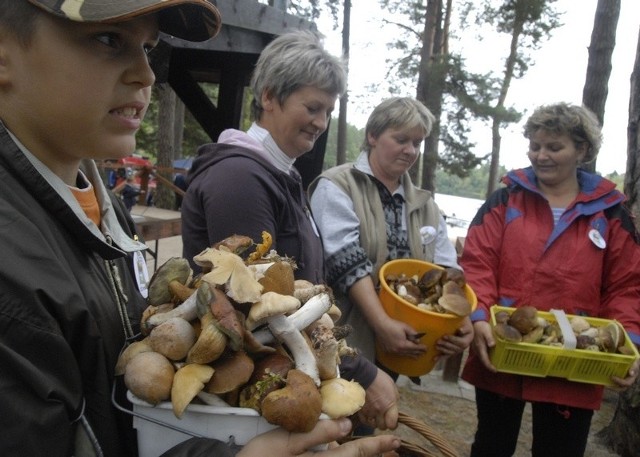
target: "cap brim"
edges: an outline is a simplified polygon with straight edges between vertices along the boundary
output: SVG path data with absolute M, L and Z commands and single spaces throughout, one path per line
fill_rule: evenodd
M 183 39 L 191 41 L 204 41 L 215 36 L 221 27 L 221 17 L 217 8 L 207 0 L 61 0 L 30 0 L 28 1 L 54 15 L 78 22 L 96 22 L 109 23 L 125 21 L 145 14 L 158 13 L 159 17 L 159 27 L 162 32 Z

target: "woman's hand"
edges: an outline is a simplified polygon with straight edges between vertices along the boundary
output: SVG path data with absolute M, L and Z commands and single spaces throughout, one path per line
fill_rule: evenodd
M 472 343 L 474 336 L 474 329 L 473 325 L 467 316 L 463 321 L 461 327 L 452 335 L 445 335 L 436 342 L 436 348 L 441 356 L 448 356 L 458 354 L 464 351 Z
M 419 342 L 419 335 L 411 326 L 399 321 L 390 318 L 385 311 L 380 301 L 371 276 L 365 276 L 357 281 L 349 290 L 349 300 L 359 308 L 369 325 L 373 329 L 377 341 L 385 352 L 402 356 L 417 357 L 425 353 L 427 349 L 425 345 Z
M 365 424 L 383 430 L 397 428 L 398 414 L 398 407 L 399 393 L 395 383 L 391 377 L 386 373 L 378 368 L 376 377 L 373 382 L 366 390 L 365 404 L 358 414 L 359 419 Z
M 475 352 L 479 357 L 482 363 L 487 370 L 495 373 L 497 370 L 491 363 L 489 357 L 488 349 L 495 346 L 494 336 L 489 323 L 484 321 L 478 321 L 473 324 L 474 332 L 474 336 L 472 345 Z
M 384 351 L 393 354 L 415 358 L 420 356 L 426 352 L 428 348 L 424 344 L 419 342 L 419 336 L 415 330 L 407 324 L 387 317 L 382 325 L 375 327 L 376 340 L 381 346 Z
M 338 446 L 335 440 L 345 437 L 350 431 L 353 424 L 347 419 L 340 419 L 338 420 L 320 420 L 313 430 L 307 433 L 291 433 L 280 428 L 261 434 L 249 441 L 237 455 L 237 457 L 252 457 L 275 456 L 281 457 L 310 456 L 318 454 L 311 449 L 322 444 L 331 443 L 328 450 L 321 452 L 322 456 L 333 457 L 372 457 L 382 453 L 397 449 L 400 445 L 400 439 L 392 435 L 382 435 L 354 440 Z
M 612 379 L 616 385 L 610 388 L 619 392 L 623 391 L 632 386 L 636 380 L 638 376 L 640 368 L 640 359 L 636 359 L 629 369 L 626 378 L 620 378 L 612 375 Z

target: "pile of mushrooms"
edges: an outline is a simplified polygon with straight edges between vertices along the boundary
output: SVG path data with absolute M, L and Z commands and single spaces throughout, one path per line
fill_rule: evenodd
M 464 290 L 466 283 L 464 275 L 460 270 L 454 268 L 440 269 L 433 268 L 421 275 L 391 274 L 386 275 L 384 279 L 386 283 L 392 291 L 405 300 L 424 310 L 439 313 L 447 313 L 463 317 L 469 315 L 472 310 L 472 304 L 467 300 Z
M 496 324 L 493 328 L 493 332 L 496 337 L 504 341 L 516 343 L 520 342 L 553 346 L 563 347 L 565 338 L 558 323 L 547 319 L 541 316 L 534 306 L 524 306 L 516 309 L 511 313 L 505 310 L 497 311 L 494 316 Z M 630 354 L 629 350 L 625 345 L 625 336 L 620 326 L 615 322 L 610 322 L 600 327 L 593 327 L 586 318 L 579 316 L 568 316 L 569 323 L 576 340 L 576 349 L 580 349 L 611 353 Z
M 123 375 L 126 386 L 136 397 L 153 405 L 171 400 L 175 416 L 181 418 L 190 403 L 195 402 L 211 405 L 254 408 L 269 422 L 292 432 L 304 432 L 313 429 L 322 413 L 332 418 L 346 417 L 356 413 L 364 405 L 365 391 L 359 384 L 339 378 L 338 365 L 342 356 L 353 353 L 344 340 L 350 329 L 334 325 L 341 313 L 332 302 L 331 291 L 325 286 L 294 279 L 295 262 L 269 250 L 271 242 L 269 234 L 264 232 L 262 244 L 254 245 L 249 237 L 235 235 L 201 252 L 193 259 L 204 271 L 194 278 L 187 259 L 171 258 L 154 273 L 149 286 L 148 304 L 141 321 L 143 339 L 130 344 L 120 355 L 116 369 L 116 375 Z

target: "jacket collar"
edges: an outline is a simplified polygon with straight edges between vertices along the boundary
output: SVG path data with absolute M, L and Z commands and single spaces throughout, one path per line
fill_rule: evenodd
M 593 209 L 597 211 L 611 207 L 625 200 L 625 196 L 617 190 L 614 183 L 598 175 L 587 172 L 581 169 L 577 169 L 577 174 L 580 191 L 578 195 L 570 207 L 581 207 L 583 213 L 592 213 Z M 527 168 L 512 170 L 506 176 L 502 178 L 502 182 L 511 188 L 517 187 L 521 187 L 537 194 L 542 195 L 537 183 L 537 179 L 532 167 Z
M 7 167 L 25 184 L 25 188 L 49 210 L 69 231 L 78 235 L 78 239 L 84 244 L 97 251 L 105 258 L 112 259 L 122 256 L 124 252 L 142 251 L 148 248 L 142 243 L 131 239 L 121 226 L 114 207 L 94 161 L 89 159 L 82 160 L 81 169 L 94 188 L 100 209 L 102 221 L 100 229 L 88 218 L 66 184 L 20 142 L 0 121 L 0 153 Z

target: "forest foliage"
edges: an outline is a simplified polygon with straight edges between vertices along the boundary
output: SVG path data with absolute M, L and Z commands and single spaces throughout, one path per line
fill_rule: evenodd
M 490 165 L 488 160 L 483 160 L 479 165 L 469 170 L 468 176 L 462 177 L 452 173 L 447 173 L 444 167 L 440 166 L 436 169 L 436 192 L 456 196 L 479 199 L 484 199 L 490 174 Z M 364 129 L 359 129 L 351 124 L 347 124 L 348 129 L 346 151 L 347 162 L 353 162 L 358 156 L 364 137 Z M 324 164 L 325 169 L 335 165 L 336 161 L 337 137 L 337 119 L 333 119 L 329 129 Z M 623 190 L 625 174 L 614 173 L 604 176 L 614 182 L 619 190 Z M 509 170 L 500 164 L 497 175 L 497 182 Z

